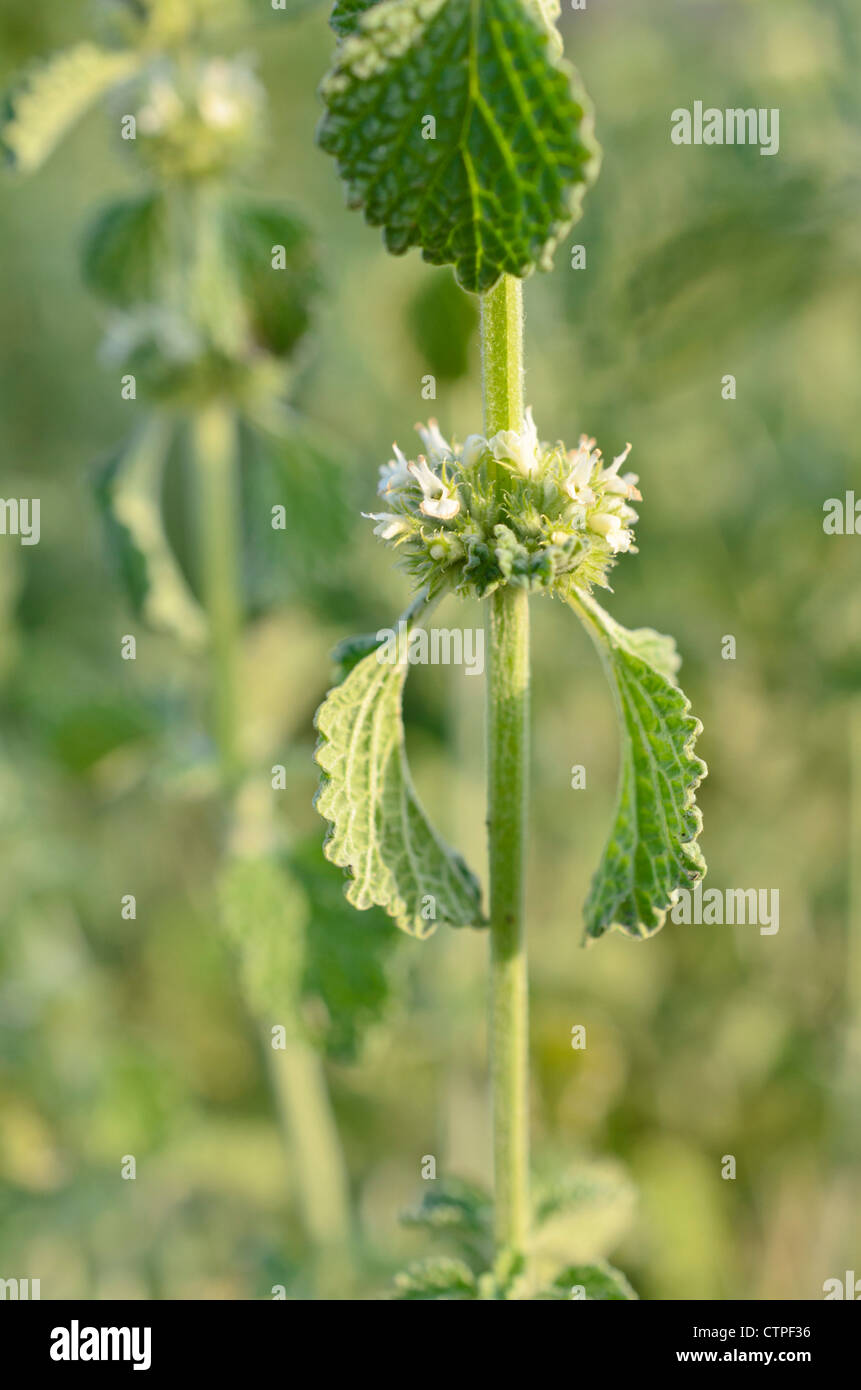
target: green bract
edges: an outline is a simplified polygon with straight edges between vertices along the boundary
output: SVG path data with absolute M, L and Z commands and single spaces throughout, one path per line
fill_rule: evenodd
M 523 432 L 501 431 L 488 440 L 478 435 L 469 436 L 463 445 L 447 443 L 433 420 L 427 427 L 417 426 L 427 452 L 413 462 L 394 445 L 395 458 L 381 469 L 379 492 L 387 510 L 368 514 L 376 523 L 375 533 L 395 546 L 409 572 L 433 594 L 444 587 L 482 598 L 505 582 L 535 592 L 552 592 L 564 597 L 595 584 L 606 586 L 606 574 L 620 552 L 635 550 L 631 525 L 638 518 L 629 502 L 640 499 L 636 475 L 619 473 L 630 445 L 606 467 L 594 440 L 582 436 L 576 451 L 540 442 L 529 410 Z
M 324 773 L 316 801 L 318 811 L 331 823 L 324 853 L 351 875 L 346 897 L 361 910 L 376 904 L 384 907 L 402 929 L 421 938 L 430 935 L 441 921 L 458 926 L 481 925 L 481 894 L 478 882 L 460 857 L 443 843 L 426 817 L 413 788 L 406 759 L 401 704 L 407 664 L 386 664 L 376 648 L 360 659 L 340 685 L 334 687 L 319 710 L 316 722 L 321 737 L 315 756 Z
M 484 293 L 505 273 L 523 277 L 537 265 L 547 266 L 555 246 L 579 214 L 583 190 L 597 173 L 599 150 L 593 138 L 588 104 L 571 67 L 560 58 L 559 34 L 544 18 L 545 7 L 516 0 L 385 0 L 372 6 L 360 0 L 338 0 L 332 24 L 343 37 L 321 91 L 328 110 L 318 133 L 321 146 L 336 157 L 351 206 L 362 207 L 369 224 L 383 227 L 387 249 L 399 254 L 416 245 L 431 264 L 453 264 L 462 287 Z
M 598 937 L 614 926 L 635 937 L 648 936 L 660 928 L 679 890 L 704 876 L 705 864 L 697 839 L 703 821 L 694 795 L 707 770 L 704 762 L 692 752 L 703 725 L 690 712 L 689 700 L 674 682 L 680 662 L 673 639 L 648 629 L 626 630 L 583 593 L 571 601 L 599 650 L 615 695 L 622 738 L 622 755 L 614 826 L 584 908 L 586 938 Z

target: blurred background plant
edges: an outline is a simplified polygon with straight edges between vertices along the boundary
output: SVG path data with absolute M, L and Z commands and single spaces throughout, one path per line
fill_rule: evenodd
M 478 933 L 397 950 L 365 978 L 354 936 L 374 921 L 343 910 L 339 875 L 319 879 L 311 717 L 329 679 L 328 651 L 343 632 L 377 628 L 399 609 L 400 581 L 356 515 L 373 502 L 377 466 L 429 411 L 461 436 L 478 426 L 474 315 L 446 272 L 391 258 L 343 204 L 330 162 L 314 148 L 315 86 L 332 50 L 324 6 L 289 9 L 198 4 L 99 6 L 111 29 L 112 98 L 94 77 L 93 110 L 33 181 L 5 182 L 0 218 L 0 430 L 4 495 L 42 498 L 40 546 L 0 545 L 3 872 L 0 1230 L 4 1274 L 41 1277 L 43 1297 L 268 1297 L 276 1283 L 301 1296 L 318 1280 L 301 1175 L 323 1150 L 281 1149 L 259 1032 L 273 978 L 302 982 L 275 1002 L 324 1066 L 362 1236 L 354 1292 L 373 1295 L 425 1239 L 399 1222 L 426 1157 L 484 1187 L 490 1173 L 482 1012 L 486 944 Z M 579 911 L 613 803 L 616 741 L 600 671 L 561 613 L 537 604 L 531 875 L 533 1097 L 536 1161 L 548 1180 L 579 1171 L 576 1262 L 611 1253 L 644 1298 L 821 1297 L 823 1280 L 857 1267 L 861 1000 L 860 540 L 823 534 L 822 502 L 853 487 L 852 425 L 859 367 L 858 18 L 848 0 L 629 5 L 607 0 L 562 18 L 567 53 L 588 76 L 606 159 L 570 242 L 587 248 L 584 271 L 566 257 L 527 285 L 528 399 L 550 437 L 594 433 L 611 453 L 632 439 L 641 483 L 640 555 L 618 574 L 615 616 L 677 633 L 686 689 L 705 722 L 708 886 L 780 888 L 781 928 L 667 926 L 644 950 L 615 938 L 581 953 Z M 428 808 L 477 867 L 484 863 L 481 693 L 457 669 L 425 668 L 408 685 L 411 762 Z M 209 601 L 195 532 L 201 471 L 190 443 L 228 438 L 224 408 L 237 418 L 242 641 L 231 644 L 242 698 L 235 755 L 212 708 L 200 616 L 229 571 L 211 555 Z M 216 918 L 252 896 L 241 856 L 227 882 L 220 873 L 225 837 L 238 853 L 273 846 L 293 891 L 277 889 L 279 930 L 255 938 L 287 952 L 276 971 L 247 945 L 238 959 Z M 781 108 L 781 153 L 765 160 L 754 147 L 673 147 L 669 113 L 693 103 Z M 95 32 L 90 4 L 43 8 L 7 0 L 0 21 L 2 80 Z M 141 613 L 130 620 L 92 500 L 92 458 L 103 453 L 100 487 Z M 59 130 L 47 128 L 16 152 L 24 169 L 42 161 Z M 200 730 L 218 729 L 234 813 L 225 824 L 216 742 Z M 182 260 L 165 285 L 153 279 L 166 238 Z M 153 605 L 152 574 L 168 559 L 170 603 Z M 94 366 L 105 324 L 92 288 L 109 304 L 109 356 Z M 158 497 L 165 538 L 137 524 Z M 269 910 L 265 874 L 252 885 L 261 921 Z M 137 662 L 120 661 L 120 638 L 137 634 Z M 124 893 L 137 893 L 137 920 L 119 918 Z M 134 1184 L 118 1176 L 126 1153 L 139 1160 Z M 120 139 L 125 114 L 137 113 L 137 141 Z M 587 790 L 571 790 L 571 766 L 587 766 Z M 137 400 L 121 399 L 123 374 L 136 374 Z M 721 399 L 724 374 L 737 376 L 737 400 Z M 287 271 L 272 269 L 272 245 L 285 245 Z M 437 378 L 433 408 L 421 398 L 425 375 Z M 286 791 L 272 790 L 271 765 L 284 765 Z M 720 1178 L 725 1154 L 737 1157 L 737 1179 Z M 571 1048 L 574 1025 L 586 1025 L 586 1050 Z M 724 635 L 736 637 L 736 660 L 721 659 Z M 285 530 L 271 528 L 274 504 L 286 506 Z M 165 211 L 163 189 L 190 188 Z M 115 200 L 92 233 L 94 205 Z

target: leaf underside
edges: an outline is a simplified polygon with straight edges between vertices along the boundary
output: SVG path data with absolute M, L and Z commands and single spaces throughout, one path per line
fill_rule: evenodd
M 318 131 L 321 147 L 336 157 L 350 206 L 361 207 L 369 224 L 383 227 L 387 249 L 397 255 L 416 245 L 430 264 L 453 264 L 463 288 L 478 293 L 488 290 L 503 273 L 524 277 L 538 264 L 546 267 L 557 242 L 576 218 L 585 186 L 597 173 L 598 153 L 584 96 L 571 67 L 556 56 L 549 29 L 535 20 L 520 0 L 385 0 L 368 8 L 354 1 L 337 7 L 332 24 L 345 34 L 321 90 L 328 110 Z M 427 116 L 436 122 L 432 138 L 427 138 Z
M 695 801 L 696 790 L 708 769 L 692 749 L 702 726 L 691 713 L 688 699 L 673 680 L 679 663 L 673 640 L 649 629 L 627 630 L 617 623 L 592 599 L 582 594 L 572 604 L 596 644 L 616 698 L 622 741 L 619 784 L 613 829 L 590 888 L 584 911 L 586 939 L 596 938 L 615 927 L 634 937 L 648 937 L 660 928 L 679 890 L 704 876 L 705 864 L 697 839 L 703 819 Z
M 429 936 L 440 922 L 456 926 L 481 925 L 480 886 L 461 858 L 443 843 L 429 823 L 413 788 L 407 764 L 401 706 L 407 665 L 381 662 L 374 650 L 356 665 L 344 682 L 331 690 L 318 712 L 316 723 L 320 738 L 315 758 L 323 771 L 316 808 L 331 825 L 324 852 L 331 861 L 348 871 L 347 899 L 359 909 L 382 906 L 403 930 L 419 937 Z
M 156 630 L 169 633 L 195 649 L 203 646 L 208 636 L 205 615 L 189 589 L 167 537 L 162 516 L 161 493 L 163 472 L 173 429 L 168 417 L 154 413 L 136 436 L 132 444 L 111 459 L 96 480 L 95 493 L 108 538 L 135 613 Z
M 0 124 L 0 146 L 15 169 L 23 173 L 31 173 L 41 166 L 74 123 L 103 95 L 133 75 L 139 64 L 135 54 L 106 50 L 88 42 L 83 42 L 36 66 L 25 76 L 20 86 L 7 97 Z

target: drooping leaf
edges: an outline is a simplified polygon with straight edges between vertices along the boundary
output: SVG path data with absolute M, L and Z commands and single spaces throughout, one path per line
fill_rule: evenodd
M 536 1296 L 538 1301 L 584 1298 L 588 1301 L 616 1301 L 637 1300 L 638 1296 L 622 1273 L 605 1262 L 586 1265 L 571 1265 L 562 1270 L 550 1285 L 541 1290 Z
M 476 1279 L 467 1265 L 460 1261 L 444 1257 L 434 1257 L 414 1264 L 395 1276 L 395 1301 L 458 1301 L 475 1299 L 478 1293 Z
M 415 793 L 407 764 L 402 713 L 402 693 L 407 670 L 407 661 L 383 661 L 379 650 L 364 656 L 342 683 L 331 690 L 316 716 L 320 740 L 315 757 L 323 772 L 316 802 L 317 810 L 331 824 L 324 851 L 332 862 L 347 870 L 350 877 L 345 896 L 357 908 L 382 905 L 403 930 L 423 938 L 442 922 L 455 926 L 481 925 L 480 886 L 464 861 L 444 844 L 429 823 Z
M 164 415 L 152 414 L 129 448 L 112 457 L 96 479 L 96 495 L 109 540 L 134 611 L 155 629 L 169 632 L 191 646 L 200 646 L 207 640 L 206 618 L 190 591 L 166 537 L 162 515 L 161 496 L 162 476 L 173 427 Z
M 8 94 L 0 123 L 0 145 L 15 168 L 22 173 L 30 173 L 39 168 L 73 124 L 102 96 L 132 76 L 140 63 L 137 56 L 128 52 L 107 50 L 86 41 L 31 69 L 19 87 Z
M 360 5 L 342 0 L 332 20 L 345 34 L 321 91 L 328 109 L 318 132 L 321 146 L 336 157 L 351 206 L 362 207 L 369 224 L 383 227 L 387 249 L 397 255 L 416 245 L 430 264 L 453 264 L 460 284 L 469 291 L 486 292 L 504 272 L 523 277 L 537 265 L 547 266 L 556 244 L 577 216 L 584 189 L 597 172 L 598 156 L 586 99 L 571 68 L 559 58 L 547 23 L 519 0 L 383 0 L 359 15 Z
M 304 891 L 309 907 L 303 989 L 305 999 L 316 998 L 325 1005 L 323 1020 L 317 1008 L 310 1009 L 316 1039 L 330 1057 L 342 1062 L 354 1060 L 359 1052 L 364 1031 L 383 1016 L 390 994 L 390 971 L 394 948 L 402 940 L 389 917 L 376 908 L 357 917 L 343 895 L 343 876 L 324 856 L 317 835 L 290 847 L 289 864 L 292 875 Z
M 90 290 L 112 304 L 125 307 L 154 301 L 157 296 L 157 269 L 165 254 L 165 210 L 163 197 L 156 193 L 149 193 L 141 197 L 121 200 L 111 204 L 101 212 L 89 229 L 84 242 L 82 259 L 84 280 Z
M 332 662 L 334 670 L 334 679 L 336 684 L 341 683 L 362 659 L 379 648 L 382 641 L 374 634 L 358 634 L 342 640 L 332 651 Z
M 262 1020 L 283 1025 L 292 1035 L 303 1031 L 300 1010 L 306 955 L 306 933 L 310 910 L 309 902 L 302 887 L 288 869 L 272 855 L 233 858 L 223 869 L 218 886 L 218 898 L 222 925 L 237 955 L 244 993 L 252 1010 Z
M 596 939 L 614 926 L 635 937 L 645 937 L 660 929 L 678 890 L 703 877 L 705 865 L 698 842 L 702 817 L 695 801 L 696 790 L 708 769 L 692 749 L 702 726 L 690 712 L 689 700 L 673 681 L 679 662 L 673 640 L 650 629 L 627 630 L 615 622 L 592 598 L 582 594 L 571 602 L 597 647 L 615 696 L 622 740 L 619 784 L 613 828 L 585 904 L 585 936 Z

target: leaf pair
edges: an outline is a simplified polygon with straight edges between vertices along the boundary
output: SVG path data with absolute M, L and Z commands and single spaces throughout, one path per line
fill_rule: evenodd
M 600 151 L 593 138 L 588 104 L 572 69 L 560 57 L 559 33 L 544 20 L 545 4 L 503 0 L 337 0 L 331 23 L 342 40 L 321 90 L 327 109 L 317 137 L 323 149 L 335 156 L 351 207 L 362 207 L 369 224 L 383 227 L 386 247 L 395 254 L 419 245 L 425 260 L 436 265 L 452 263 L 461 286 L 476 293 L 487 291 L 503 273 L 524 277 L 538 264 L 546 267 L 558 241 L 579 214 L 582 194 L 597 172 Z
M 523 1255 L 505 1251 L 494 1257 L 493 1205 L 489 1195 L 476 1185 L 455 1179 L 437 1180 L 418 1206 L 403 1216 L 404 1224 L 421 1228 L 447 1241 L 457 1254 L 417 1261 L 395 1277 L 395 1298 L 400 1301 L 547 1300 L 582 1298 L 589 1300 L 621 1300 L 637 1298 L 624 1276 L 602 1257 L 620 1238 L 630 1210 L 631 1189 L 626 1179 L 606 1166 L 590 1165 L 559 1182 L 536 1203 L 528 1264 Z M 593 1227 L 591 1247 L 583 1244 L 583 1228 L 589 1225 L 596 1207 L 622 1208 L 622 1222 L 605 1223 L 596 1240 Z M 584 1251 L 572 1259 L 574 1248 Z
M 352 669 L 327 697 L 316 718 L 321 739 L 316 756 L 324 774 L 316 805 L 330 825 L 325 854 L 350 874 L 346 897 L 358 908 L 381 905 L 405 931 L 424 938 L 440 920 L 454 926 L 482 926 L 479 884 L 458 855 L 448 848 L 433 829 L 414 792 L 406 759 L 401 700 L 408 662 L 384 663 L 375 641 L 366 655 L 354 651 Z M 625 630 L 591 598 L 581 594 L 572 604 L 598 648 L 616 699 L 622 742 L 619 785 L 613 827 L 585 906 L 585 938 L 597 938 L 614 927 L 638 938 L 658 931 L 679 889 L 702 876 L 705 866 L 697 841 L 702 819 L 693 798 L 706 769 L 692 748 L 701 726 L 673 678 L 679 661 L 673 640 L 649 629 Z

